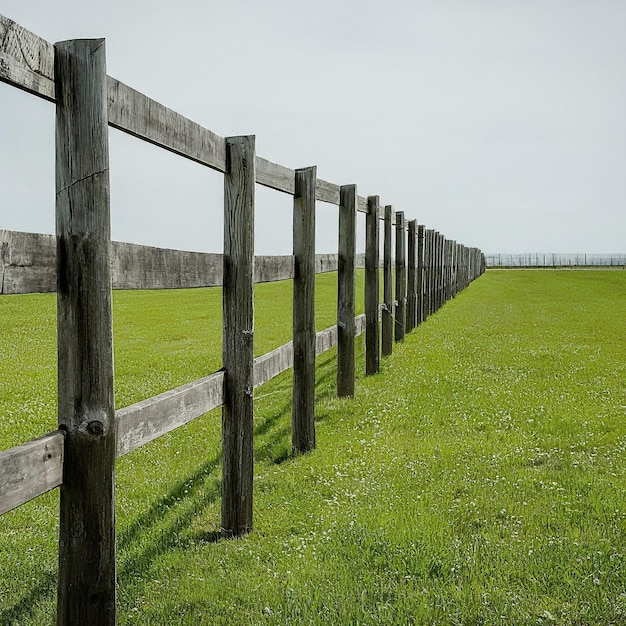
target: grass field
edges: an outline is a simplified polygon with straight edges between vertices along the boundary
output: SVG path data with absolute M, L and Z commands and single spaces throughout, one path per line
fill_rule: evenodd
M 358 344 L 359 377 L 355 400 L 334 399 L 335 366 L 332 352 L 320 359 L 318 370 L 317 451 L 293 459 L 290 454 L 290 376 L 288 372 L 257 390 L 255 409 L 255 532 L 241 541 L 219 540 L 220 414 L 216 411 L 120 459 L 117 468 L 119 624 L 626 624 L 626 308 L 626 271 L 490 271 L 405 339 L 375 377 L 363 378 L 362 342 Z M 115 293 L 116 403 L 122 406 L 212 372 L 220 366 L 220 291 Z M 0 298 L 0 420 L 0 450 L 55 429 L 55 368 L 54 295 Z M 54 619 L 58 490 L 0 517 L 0 624 L 52 624 Z M 256 350 L 258 355 L 290 339 L 289 282 L 257 287 Z M 336 277 L 322 276 L 318 292 L 318 329 L 333 324 Z

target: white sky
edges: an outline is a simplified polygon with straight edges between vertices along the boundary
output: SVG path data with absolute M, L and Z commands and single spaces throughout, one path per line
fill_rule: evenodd
M 485 252 L 623 252 L 626 221 L 626 0 L 343 0 L 186 1 L 138 0 L 0 0 L 0 12 L 51 42 L 80 37 L 106 37 L 108 73 L 221 135 L 255 134 L 258 155 L 293 168 L 317 164 L 319 176 L 338 184 L 357 183 L 359 195 L 376 194 L 412 219 Z M 112 235 L 118 240 L 195 250 L 222 251 L 222 175 L 111 129 Z M 54 106 L 0 83 L 0 228 L 54 233 Z M 291 250 L 291 197 L 257 186 L 257 254 L 289 254 Z M 332 206 L 318 203 L 318 252 L 335 251 L 337 212 Z

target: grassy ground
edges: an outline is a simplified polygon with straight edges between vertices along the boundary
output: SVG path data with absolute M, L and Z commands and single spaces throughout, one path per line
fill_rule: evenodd
M 626 338 L 626 272 L 491 271 L 415 331 L 384 361 L 381 375 L 359 379 L 354 401 L 333 398 L 335 370 L 332 352 L 320 359 L 318 374 L 318 449 L 297 459 L 290 456 L 290 373 L 256 390 L 255 533 L 240 541 L 219 541 L 219 412 L 214 412 L 121 459 L 118 465 L 119 624 L 626 624 Z M 120 406 L 214 371 L 219 365 L 219 298 L 207 291 L 117 294 L 115 298 L 117 401 Z M 0 299 L 2 449 L 54 429 L 54 299 L 45 295 Z M 57 491 L 0 518 L 0 624 L 44 624 L 53 622 Z M 257 309 L 257 353 L 264 352 L 289 339 L 288 283 L 260 287 Z M 319 293 L 319 329 L 333 324 L 334 277 L 325 277 Z M 363 370 L 361 342 L 358 363 Z

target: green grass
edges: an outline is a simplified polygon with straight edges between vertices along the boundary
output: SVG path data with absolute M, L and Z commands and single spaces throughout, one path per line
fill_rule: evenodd
M 612 271 L 496 271 L 487 273 L 394 348 L 378 376 L 363 378 L 362 342 L 358 343 L 359 376 L 355 400 L 334 399 L 334 353 L 321 357 L 318 369 L 317 450 L 293 459 L 290 454 L 290 373 L 285 374 L 257 390 L 255 409 L 255 531 L 244 540 L 219 541 L 220 489 L 219 412 L 214 412 L 120 459 L 117 469 L 119 624 L 626 624 L 626 335 L 626 273 Z M 119 407 L 214 371 L 220 364 L 221 297 L 217 289 L 200 291 L 115 294 L 116 401 Z M 54 298 L 45 295 L 0 298 L 2 449 L 54 429 Z M 53 624 L 56 559 L 56 491 L 0 517 L 0 624 Z M 290 339 L 289 282 L 257 287 L 256 350 L 258 355 Z M 327 275 L 319 285 L 318 329 L 333 324 L 336 278 Z

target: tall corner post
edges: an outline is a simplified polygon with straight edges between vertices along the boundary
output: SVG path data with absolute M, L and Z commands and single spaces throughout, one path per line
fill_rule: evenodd
M 293 345 L 294 357 L 292 399 L 292 450 L 297 453 L 303 453 L 315 449 L 315 374 L 316 352 L 315 310 L 315 211 L 316 166 L 296 170 L 293 212 L 293 250 L 295 265 L 295 273 L 293 287 Z
M 383 299 L 382 322 L 382 341 L 381 348 L 382 356 L 388 356 L 392 354 L 393 344 L 393 330 L 394 310 L 392 276 L 392 225 L 393 205 L 386 205 L 384 212 L 383 275 Z
M 340 187 L 340 193 L 338 247 L 338 289 L 337 312 L 338 349 L 337 358 L 337 396 L 342 397 L 354 396 L 355 386 L 355 281 L 356 231 L 357 194 L 356 185 L 345 185 Z
M 366 325 L 366 374 L 371 375 L 379 372 L 380 362 L 380 339 L 379 306 L 380 293 L 379 286 L 380 281 L 379 254 L 379 231 L 380 213 L 378 196 L 368 196 L 368 211 L 366 217 L 366 245 L 365 268 L 365 303 Z
M 253 368 L 254 306 L 254 217 L 255 195 L 255 136 L 250 136 L 226 137 L 226 171 L 224 177 L 223 329 L 223 365 L 225 373 L 222 419 L 223 467 L 222 490 L 222 534 L 227 537 L 238 537 L 252 531 L 253 463 L 253 402 L 254 372 Z
M 115 425 L 110 255 L 110 203 L 105 41 L 101 39 L 64 41 L 55 44 L 56 118 L 56 222 L 57 258 L 58 426 L 66 432 L 63 484 L 60 489 L 59 564 L 58 582 L 57 625 L 89 624 L 96 626 L 114 626 L 116 620 L 115 493 L 116 423 Z
M 405 220 L 403 211 L 396 211 L 396 238 L 395 242 L 396 246 L 396 307 L 394 337 L 395 341 L 399 342 L 404 340 L 406 325 L 406 294 L 407 290 L 406 281 L 406 243 Z

